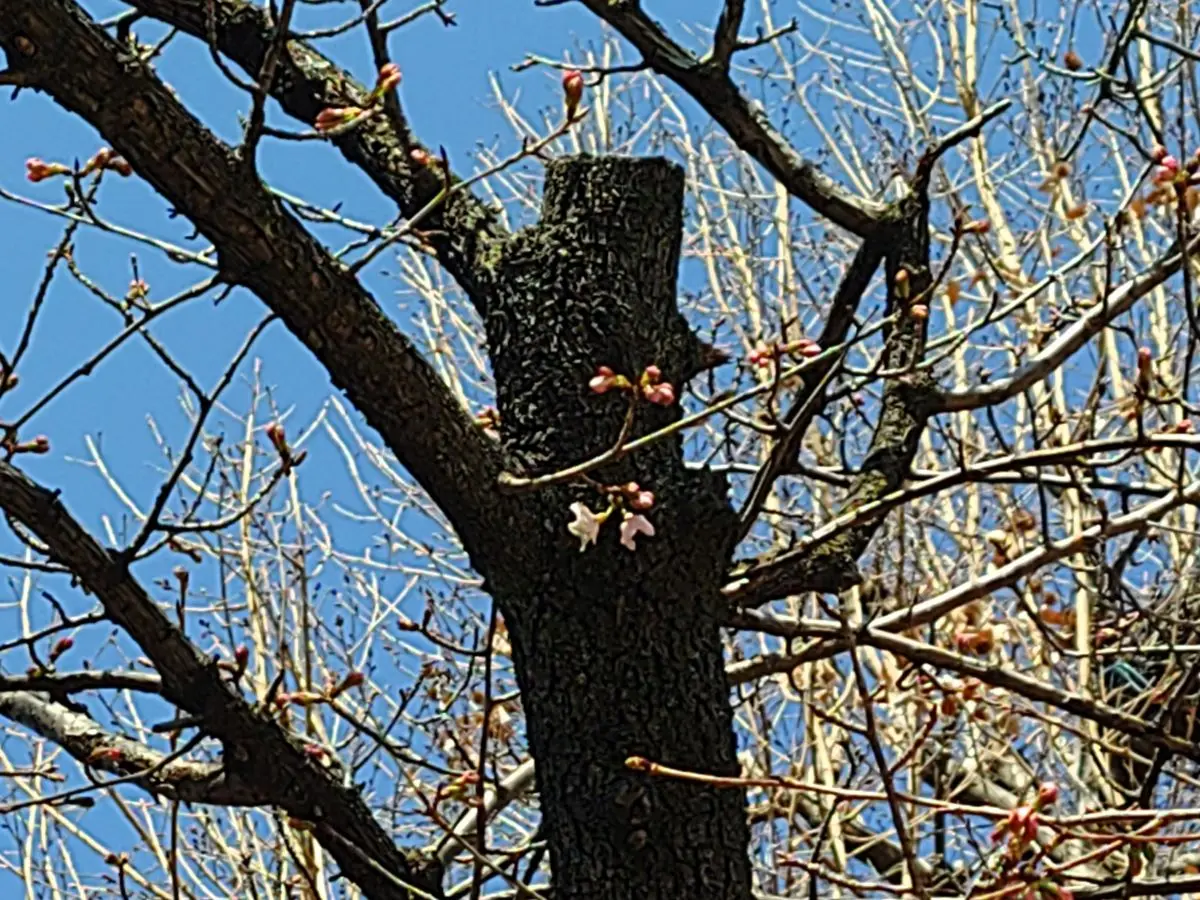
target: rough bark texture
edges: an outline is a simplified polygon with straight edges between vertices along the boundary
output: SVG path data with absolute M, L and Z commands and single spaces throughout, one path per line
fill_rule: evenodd
M 748 830 L 742 793 L 646 777 L 623 765 L 632 754 L 702 772 L 731 775 L 738 771 L 718 625 L 724 606 L 719 594 L 732 518 L 719 478 L 684 468 L 679 441 L 665 441 L 597 473 L 597 481 L 611 484 L 633 480 L 656 493 L 654 538 L 639 537 L 636 553 L 618 545 L 616 522 L 604 526 L 599 544 L 583 553 L 565 531 L 568 503 L 577 499 L 603 509 L 598 493 L 586 488 L 558 488 L 530 496 L 542 509 L 543 532 L 526 538 L 540 550 L 536 566 L 492 577 L 489 585 L 504 610 L 514 650 L 551 854 L 556 899 L 747 898 L 749 894 Z M 542 221 L 516 237 L 496 265 L 497 295 L 489 302 L 488 338 L 497 378 L 504 439 L 511 454 L 538 473 L 592 457 L 615 442 L 628 405 L 625 394 L 590 394 L 585 383 L 598 363 L 632 376 L 654 363 L 675 383 L 698 347 L 676 307 L 675 285 L 681 235 L 683 172 L 664 160 L 606 158 L 557 161 L 548 170 Z M 678 418 L 680 411 L 641 404 L 636 412 L 635 435 Z

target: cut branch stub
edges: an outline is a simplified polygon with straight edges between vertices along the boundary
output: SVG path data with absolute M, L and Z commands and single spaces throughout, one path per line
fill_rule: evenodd
M 495 373 L 503 436 L 508 450 L 534 475 L 585 461 L 612 447 L 621 433 L 630 395 L 620 390 L 598 396 L 587 385 L 600 365 L 635 380 L 648 365 L 657 365 L 679 395 L 684 380 L 699 371 L 703 350 L 676 305 L 676 282 L 680 253 L 684 180 L 681 168 L 663 159 L 609 157 L 573 157 L 549 164 L 540 223 L 514 237 L 497 262 L 486 323 L 490 353 Z M 596 474 L 601 481 L 638 479 L 640 471 L 659 496 L 692 494 L 698 475 L 684 472 L 678 439 L 666 440 Z M 679 403 L 665 408 L 640 400 L 631 436 L 641 435 L 679 419 Z M 723 495 L 706 491 L 724 506 Z

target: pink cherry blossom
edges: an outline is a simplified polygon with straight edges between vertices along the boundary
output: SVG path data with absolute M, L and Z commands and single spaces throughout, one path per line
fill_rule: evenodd
M 651 537 L 655 535 L 655 530 L 652 524 L 643 515 L 626 513 L 620 528 L 620 543 L 632 551 L 636 550 L 635 538 L 639 533 Z

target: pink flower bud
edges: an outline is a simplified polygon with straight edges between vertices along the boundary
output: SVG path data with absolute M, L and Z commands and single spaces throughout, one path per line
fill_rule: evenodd
M 1155 144 L 1152 148 L 1150 154 L 1151 160 L 1157 164 L 1161 164 L 1169 155 L 1167 150 L 1164 146 Z
M 284 427 L 279 422 L 274 422 L 267 425 L 263 431 L 276 450 L 282 454 L 287 451 L 286 435 Z
M 13 452 L 22 453 L 45 454 L 49 452 L 51 448 L 50 440 L 45 435 L 41 435 L 28 442 L 17 444 L 12 447 Z
M 401 82 L 401 72 L 399 66 L 394 63 L 388 63 L 380 69 L 377 81 L 376 91 L 381 94 L 394 88 Z
M 240 670 L 244 670 L 248 664 L 249 656 L 249 648 L 245 645 L 239 645 L 235 650 L 234 655 L 235 663 Z
M 645 368 L 644 375 L 647 381 L 652 384 L 659 382 L 661 379 L 662 374 L 660 368 L 655 365 L 650 365 Z
M 636 510 L 646 510 L 653 507 L 655 500 L 654 494 L 650 491 L 638 490 L 630 495 L 629 502 L 631 507 Z
M 1147 347 L 1140 347 L 1137 353 L 1137 367 L 1139 374 L 1148 377 L 1151 370 L 1153 355 L 1151 349 Z
M 348 689 L 362 685 L 365 681 L 365 676 L 363 672 L 359 671 L 352 671 L 346 675 L 342 682 L 343 689 Z
M 617 378 L 612 369 L 606 366 L 599 366 L 596 371 L 596 375 L 589 381 L 589 387 L 594 393 L 603 394 L 617 386 Z
M 810 339 L 804 338 L 796 341 L 793 347 L 793 351 L 800 356 L 807 358 L 812 358 L 820 355 L 823 351 L 819 344 Z
M 356 107 L 334 108 L 324 108 L 317 116 L 314 125 L 317 131 L 324 133 L 335 129 L 351 121 L 363 111 Z
M 74 646 L 74 639 L 68 636 L 64 636 L 57 641 L 53 646 L 50 652 L 50 657 L 51 661 L 55 661 Z
M 761 341 L 751 350 L 747 356 L 747 360 L 750 365 L 760 368 L 765 368 L 770 365 L 776 354 L 776 348 L 769 346 Z
M 577 70 L 572 69 L 565 72 L 562 79 L 562 86 L 564 94 L 567 119 L 574 118 L 581 100 L 584 88 L 583 75 Z
M 115 151 L 110 148 L 105 147 L 100 149 L 85 165 L 81 171 L 81 174 L 85 175 L 91 172 L 107 167 L 109 163 L 115 155 Z
M 1051 782 L 1047 782 L 1040 785 L 1038 789 L 1036 807 L 1039 809 L 1046 809 L 1054 806 L 1058 798 L 1059 790 L 1057 785 Z
M 986 219 L 980 219 L 965 223 L 962 227 L 962 234 L 987 234 L 990 230 L 990 222 Z
M 26 161 L 26 177 L 31 182 L 36 183 L 57 175 L 70 174 L 71 168 L 59 163 L 48 163 L 38 158 L 31 158 Z

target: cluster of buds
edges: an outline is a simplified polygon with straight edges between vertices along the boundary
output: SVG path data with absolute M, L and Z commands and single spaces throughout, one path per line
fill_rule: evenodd
M 281 710 L 290 705 L 306 708 L 327 703 L 335 699 L 346 691 L 364 684 L 366 679 L 364 673 L 360 671 L 350 671 L 339 681 L 331 677 L 322 691 L 299 690 L 292 692 L 279 692 L 274 696 L 274 705 Z
M 114 171 L 123 177 L 130 177 L 133 173 L 132 165 L 110 148 L 102 148 L 89 160 L 79 172 L 80 176 L 103 170 Z M 50 162 L 35 157 L 26 160 L 26 179 L 34 184 L 53 177 L 73 174 L 72 168 L 62 163 Z
M 1035 798 L 1031 804 L 1014 808 L 992 833 L 992 843 L 999 843 L 1007 838 L 1009 858 L 1014 860 L 1020 859 L 1025 851 L 1037 838 L 1037 834 L 1040 827 L 1039 813 L 1053 807 L 1057 801 L 1059 792 L 1056 784 L 1047 781 L 1039 786 Z
M 105 763 L 112 764 L 119 763 L 123 758 L 123 753 L 118 747 L 98 747 L 89 754 L 86 760 L 87 763 L 93 765 Z
M 401 71 L 395 63 L 388 63 L 381 67 L 377 75 L 376 83 L 369 97 L 365 108 L 357 106 L 335 107 L 326 107 L 319 112 L 314 121 L 314 127 L 319 133 L 328 135 L 339 131 L 364 117 L 369 110 L 377 106 L 388 92 L 392 91 L 401 82 Z
M 569 508 L 574 517 L 567 525 L 567 531 L 580 540 L 580 552 L 584 551 L 588 545 L 597 543 L 601 526 L 619 510 L 621 514 L 620 535 L 620 543 L 632 552 L 636 550 L 635 538 L 641 533 L 651 538 L 655 533 L 654 527 L 644 515 L 623 508 L 616 500 L 620 495 L 616 495 L 613 502 L 602 512 L 597 513 L 581 502 L 572 503 Z M 634 494 L 630 502 L 653 504 L 653 496 L 651 492 L 638 489 Z
M 418 166 L 436 169 L 441 169 L 444 165 L 444 161 L 442 157 L 430 153 L 422 147 L 414 147 L 410 152 L 409 156 L 413 163 Z
M 1011 559 L 1011 552 L 1014 542 L 1014 535 L 1006 529 L 994 529 L 986 533 L 985 539 L 992 549 L 992 564 L 998 567 L 1007 564 Z
M 773 343 L 759 342 L 750 352 L 747 356 L 747 361 L 753 368 L 768 368 L 775 360 L 787 355 L 793 355 L 805 358 L 813 358 L 820 355 L 823 351 L 818 343 L 808 338 L 800 338 L 788 343 Z
M 105 858 L 105 862 L 109 865 L 115 866 L 118 868 L 122 868 L 129 864 L 129 856 L 125 853 L 118 854 L 114 852 L 109 852 Z
M 476 426 L 485 431 L 494 432 L 498 432 L 500 424 L 500 416 L 498 411 L 493 407 L 489 406 L 479 413 L 474 418 L 474 422 Z
M 632 509 L 642 511 L 652 508 L 655 501 L 655 496 L 652 491 L 642 489 L 638 483 L 632 481 L 625 484 L 606 488 L 606 492 L 621 497 Z
M 388 92 L 395 89 L 401 82 L 401 72 L 399 66 L 394 63 L 387 63 L 379 70 L 376 83 L 371 95 L 372 100 L 380 99 Z
M 319 764 L 325 764 L 330 760 L 331 756 L 330 751 L 325 746 L 311 742 L 304 745 L 303 751 L 306 757 Z
M 993 630 L 989 625 L 978 628 L 968 628 L 958 631 L 954 636 L 954 643 L 957 650 L 962 654 L 989 655 L 995 644 L 995 636 Z
M 638 380 L 636 393 L 640 393 L 649 403 L 665 407 L 674 404 L 676 398 L 674 387 L 668 382 L 662 381 L 662 373 L 658 366 L 650 365 L 644 369 Z M 615 373 L 609 366 L 599 366 L 588 384 L 590 391 L 599 394 L 604 394 L 612 390 L 634 392 L 634 385 L 626 376 Z
M 142 279 L 138 278 L 131 281 L 125 297 L 126 301 L 136 305 L 146 300 L 149 294 L 150 290 L 148 283 Z
M 54 663 L 74 646 L 74 639 L 68 636 L 65 636 L 58 639 L 51 648 L 49 652 L 49 663 Z
M 354 106 L 347 107 L 330 107 L 322 109 L 314 121 L 314 126 L 317 131 L 323 134 L 329 134 L 352 123 L 364 114 L 364 109 Z
M 1055 190 L 1061 182 L 1068 178 L 1072 170 L 1070 163 L 1064 160 L 1060 160 L 1053 165 L 1046 177 L 1039 187 L 1039 191 L 1050 192 Z
M 989 233 L 991 228 L 989 219 L 984 218 L 967 221 L 956 220 L 956 230 L 959 235 L 965 235 L 976 234 L 983 235 Z
M 584 90 L 584 82 L 582 74 L 577 70 L 571 69 L 563 73 L 562 84 L 567 122 L 575 121 Z

